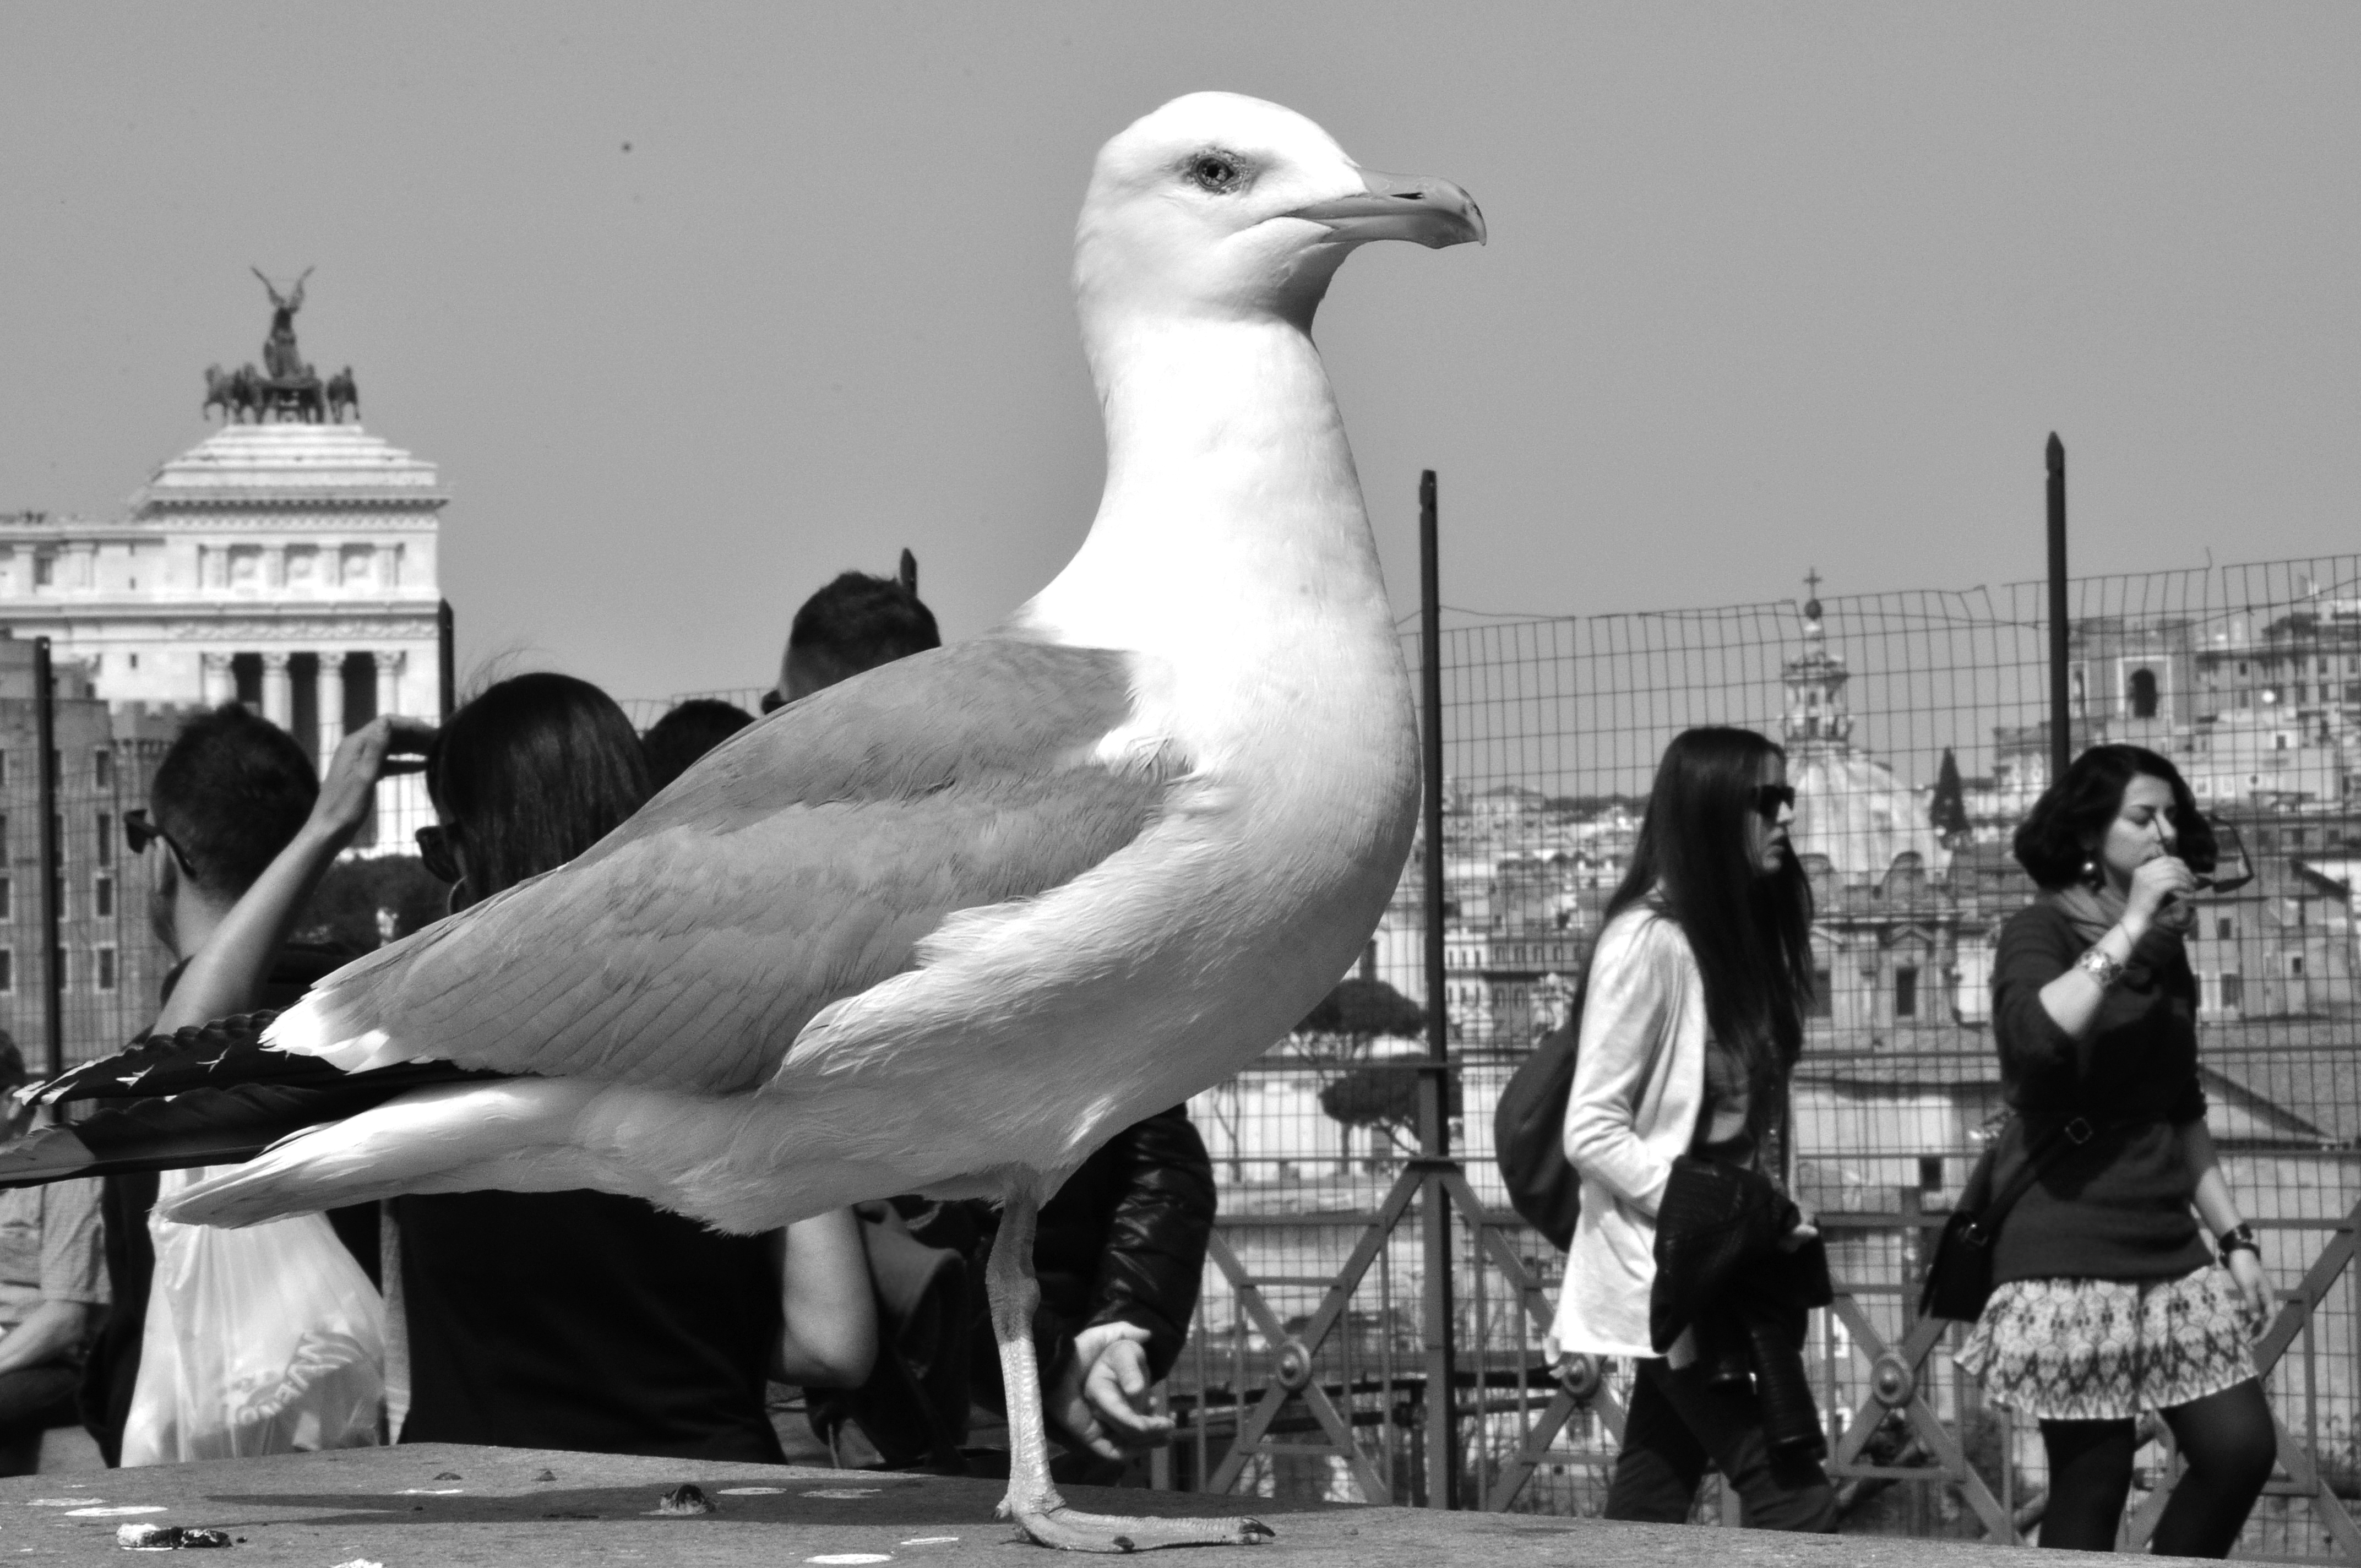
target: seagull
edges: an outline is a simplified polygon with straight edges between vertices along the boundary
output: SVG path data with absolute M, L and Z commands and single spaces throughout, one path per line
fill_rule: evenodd
M 763 1232 L 847 1203 L 900 1192 L 998 1199 L 1005 1212 L 986 1271 L 1014 1451 L 1004 1512 L 1043 1545 L 1097 1551 L 1253 1541 L 1272 1533 L 1254 1519 L 1134 1519 L 1071 1510 L 1050 1483 L 1032 1337 L 1037 1208 L 1106 1137 L 1230 1076 L 1285 1034 L 1356 959 L 1396 883 L 1410 847 L 1420 779 L 1410 691 L 1346 433 L 1310 327 L 1336 268 L 1362 242 L 1400 238 L 1436 247 L 1486 238 L 1480 210 L 1458 185 L 1362 170 L 1311 119 L 1256 98 L 1203 92 L 1172 100 L 1113 137 L 1098 155 L 1077 227 L 1072 283 L 1108 449 L 1103 502 L 1072 562 L 1004 623 L 977 638 L 891 663 L 786 706 L 728 740 L 579 859 L 341 969 L 269 1025 L 262 1051 L 308 1083 L 388 1084 L 160 1206 L 169 1219 L 231 1226 L 401 1193 L 595 1189 L 635 1195 L 730 1232 Z M 146 1046 L 100 1067 L 115 1094 L 187 1086 Z M 211 1031 L 205 1070 L 233 1063 L 236 1028 Z M 221 1157 L 199 1137 L 176 1160 Z

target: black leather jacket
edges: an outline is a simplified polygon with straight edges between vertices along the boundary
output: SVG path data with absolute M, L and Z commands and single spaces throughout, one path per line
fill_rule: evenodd
M 1176 1107 L 1127 1128 L 1093 1154 L 1041 1210 L 1033 1255 L 1041 1296 L 1033 1328 L 1037 1357 L 1046 1377 L 1083 1329 L 1117 1321 L 1143 1327 L 1151 1375 L 1161 1379 L 1177 1361 L 1193 1314 L 1216 1203 L 1212 1164 L 1184 1107 Z M 970 1399 L 1005 1409 L 1005 1398 L 983 1281 L 1001 1216 L 989 1202 L 892 1200 L 892 1215 L 865 1213 L 881 1315 L 879 1365 L 861 1390 L 811 1390 L 811 1422 L 825 1439 L 841 1420 L 855 1420 L 888 1464 L 957 1467 Z

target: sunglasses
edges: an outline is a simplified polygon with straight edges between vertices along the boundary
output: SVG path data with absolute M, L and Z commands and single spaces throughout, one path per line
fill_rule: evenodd
M 1791 784 L 1758 784 L 1752 793 L 1752 809 L 1765 820 L 1776 824 L 1783 811 L 1793 810 L 1797 795 Z
M 197 873 L 188 855 L 170 836 L 151 822 L 148 809 L 137 808 L 123 813 L 122 824 L 127 847 L 133 854 L 142 854 L 151 842 L 160 839 L 168 847 L 181 872 L 192 881 L 197 880 Z
M 422 863 L 429 874 L 445 883 L 456 883 L 462 879 L 462 872 L 456 859 L 450 831 L 442 825 L 432 825 L 416 829 L 414 838 Z

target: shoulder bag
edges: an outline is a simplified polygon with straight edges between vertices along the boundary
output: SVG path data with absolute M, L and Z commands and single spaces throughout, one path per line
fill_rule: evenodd
M 2092 1122 L 2079 1115 L 2059 1124 L 2029 1152 L 2026 1162 L 2006 1186 L 1977 1204 L 1967 1200 L 1980 1190 L 1989 1192 L 1991 1169 L 1997 1157 L 1999 1141 L 1986 1150 L 1968 1184 L 1960 1205 L 1950 1213 L 1923 1277 L 1918 1307 L 1919 1314 L 1971 1322 L 1978 1317 L 1993 1293 L 1993 1245 L 2007 1214 L 2062 1149 L 2086 1145 L 2096 1133 Z

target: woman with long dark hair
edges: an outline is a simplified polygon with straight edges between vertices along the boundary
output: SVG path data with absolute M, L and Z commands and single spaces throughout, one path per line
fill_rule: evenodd
M 387 1274 L 390 1342 L 406 1345 L 406 1366 L 389 1367 L 389 1406 L 400 1439 L 770 1462 L 783 1457 L 765 1409 L 766 1373 L 794 1381 L 861 1382 L 873 1351 L 873 1312 L 859 1233 L 848 1211 L 807 1220 L 787 1234 L 784 1340 L 781 1236 L 727 1236 L 637 1199 L 577 1190 L 546 1194 L 487 1191 L 394 1199 Z M 440 823 L 420 836 L 430 868 L 452 882 L 455 912 L 579 855 L 637 810 L 651 792 L 640 740 L 620 709 L 594 685 L 565 675 L 535 673 L 500 683 L 458 709 L 428 750 L 427 784 Z
M 1635 1358 L 1637 1375 L 1606 1512 L 1609 1518 L 1675 1522 L 1686 1519 L 1709 1461 L 1740 1491 L 1749 1526 L 1801 1530 L 1833 1530 L 1834 1498 L 1814 1445 L 1774 1442 L 1752 1380 L 1719 1358 L 1698 1358 L 1693 1330 L 1665 1351 L 1653 1342 L 1650 1299 L 1657 1272 L 1658 1214 L 1681 1160 L 1735 1168 L 1778 1188 L 1790 1073 L 1798 1056 L 1812 980 L 1809 888 L 1788 843 L 1785 825 L 1794 803 L 1782 749 L 1752 730 L 1709 727 L 1677 735 L 1661 759 L 1627 874 L 1611 899 L 1589 964 L 1565 1133 L 1565 1156 L 1582 1177 L 1582 1202 L 1551 1339 L 1560 1353 Z M 1779 1242 L 1792 1251 L 1814 1237 L 1798 1219 Z
M 1996 1401 L 2038 1419 L 2051 1471 L 2041 1546 L 2111 1551 L 2123 1518 L 2142 1410 L 2159 1410 L 2185 1465 L 2149 1545 L 2162 1556 L 2226 1556 L 2272 1467 L 2276 1438 L 2249 1345 L 2270 1299 L 2252 1232 L 2243 1222 L 2215 1158 L 2197 1065 L 2197 987 L 2182 942 L 2196 916 L 2191 862 L 2212 864 L 2213 836 L 2179 773 L 2165 758 L 2139 747 L 2109 744 L 2087 750 L 2039 799 L 2015 836 L 2015 853 L 2043 893 L 2003 927 L 1995 966 L 1993 1034 L 2013 1119 L 1996 1149 L 1989 1178 L 1997 1191 L 2033 1164 L 2033 1180 L 2002 1221 L 1992 1257 L 1996 1288 L 1957 1358 Z

